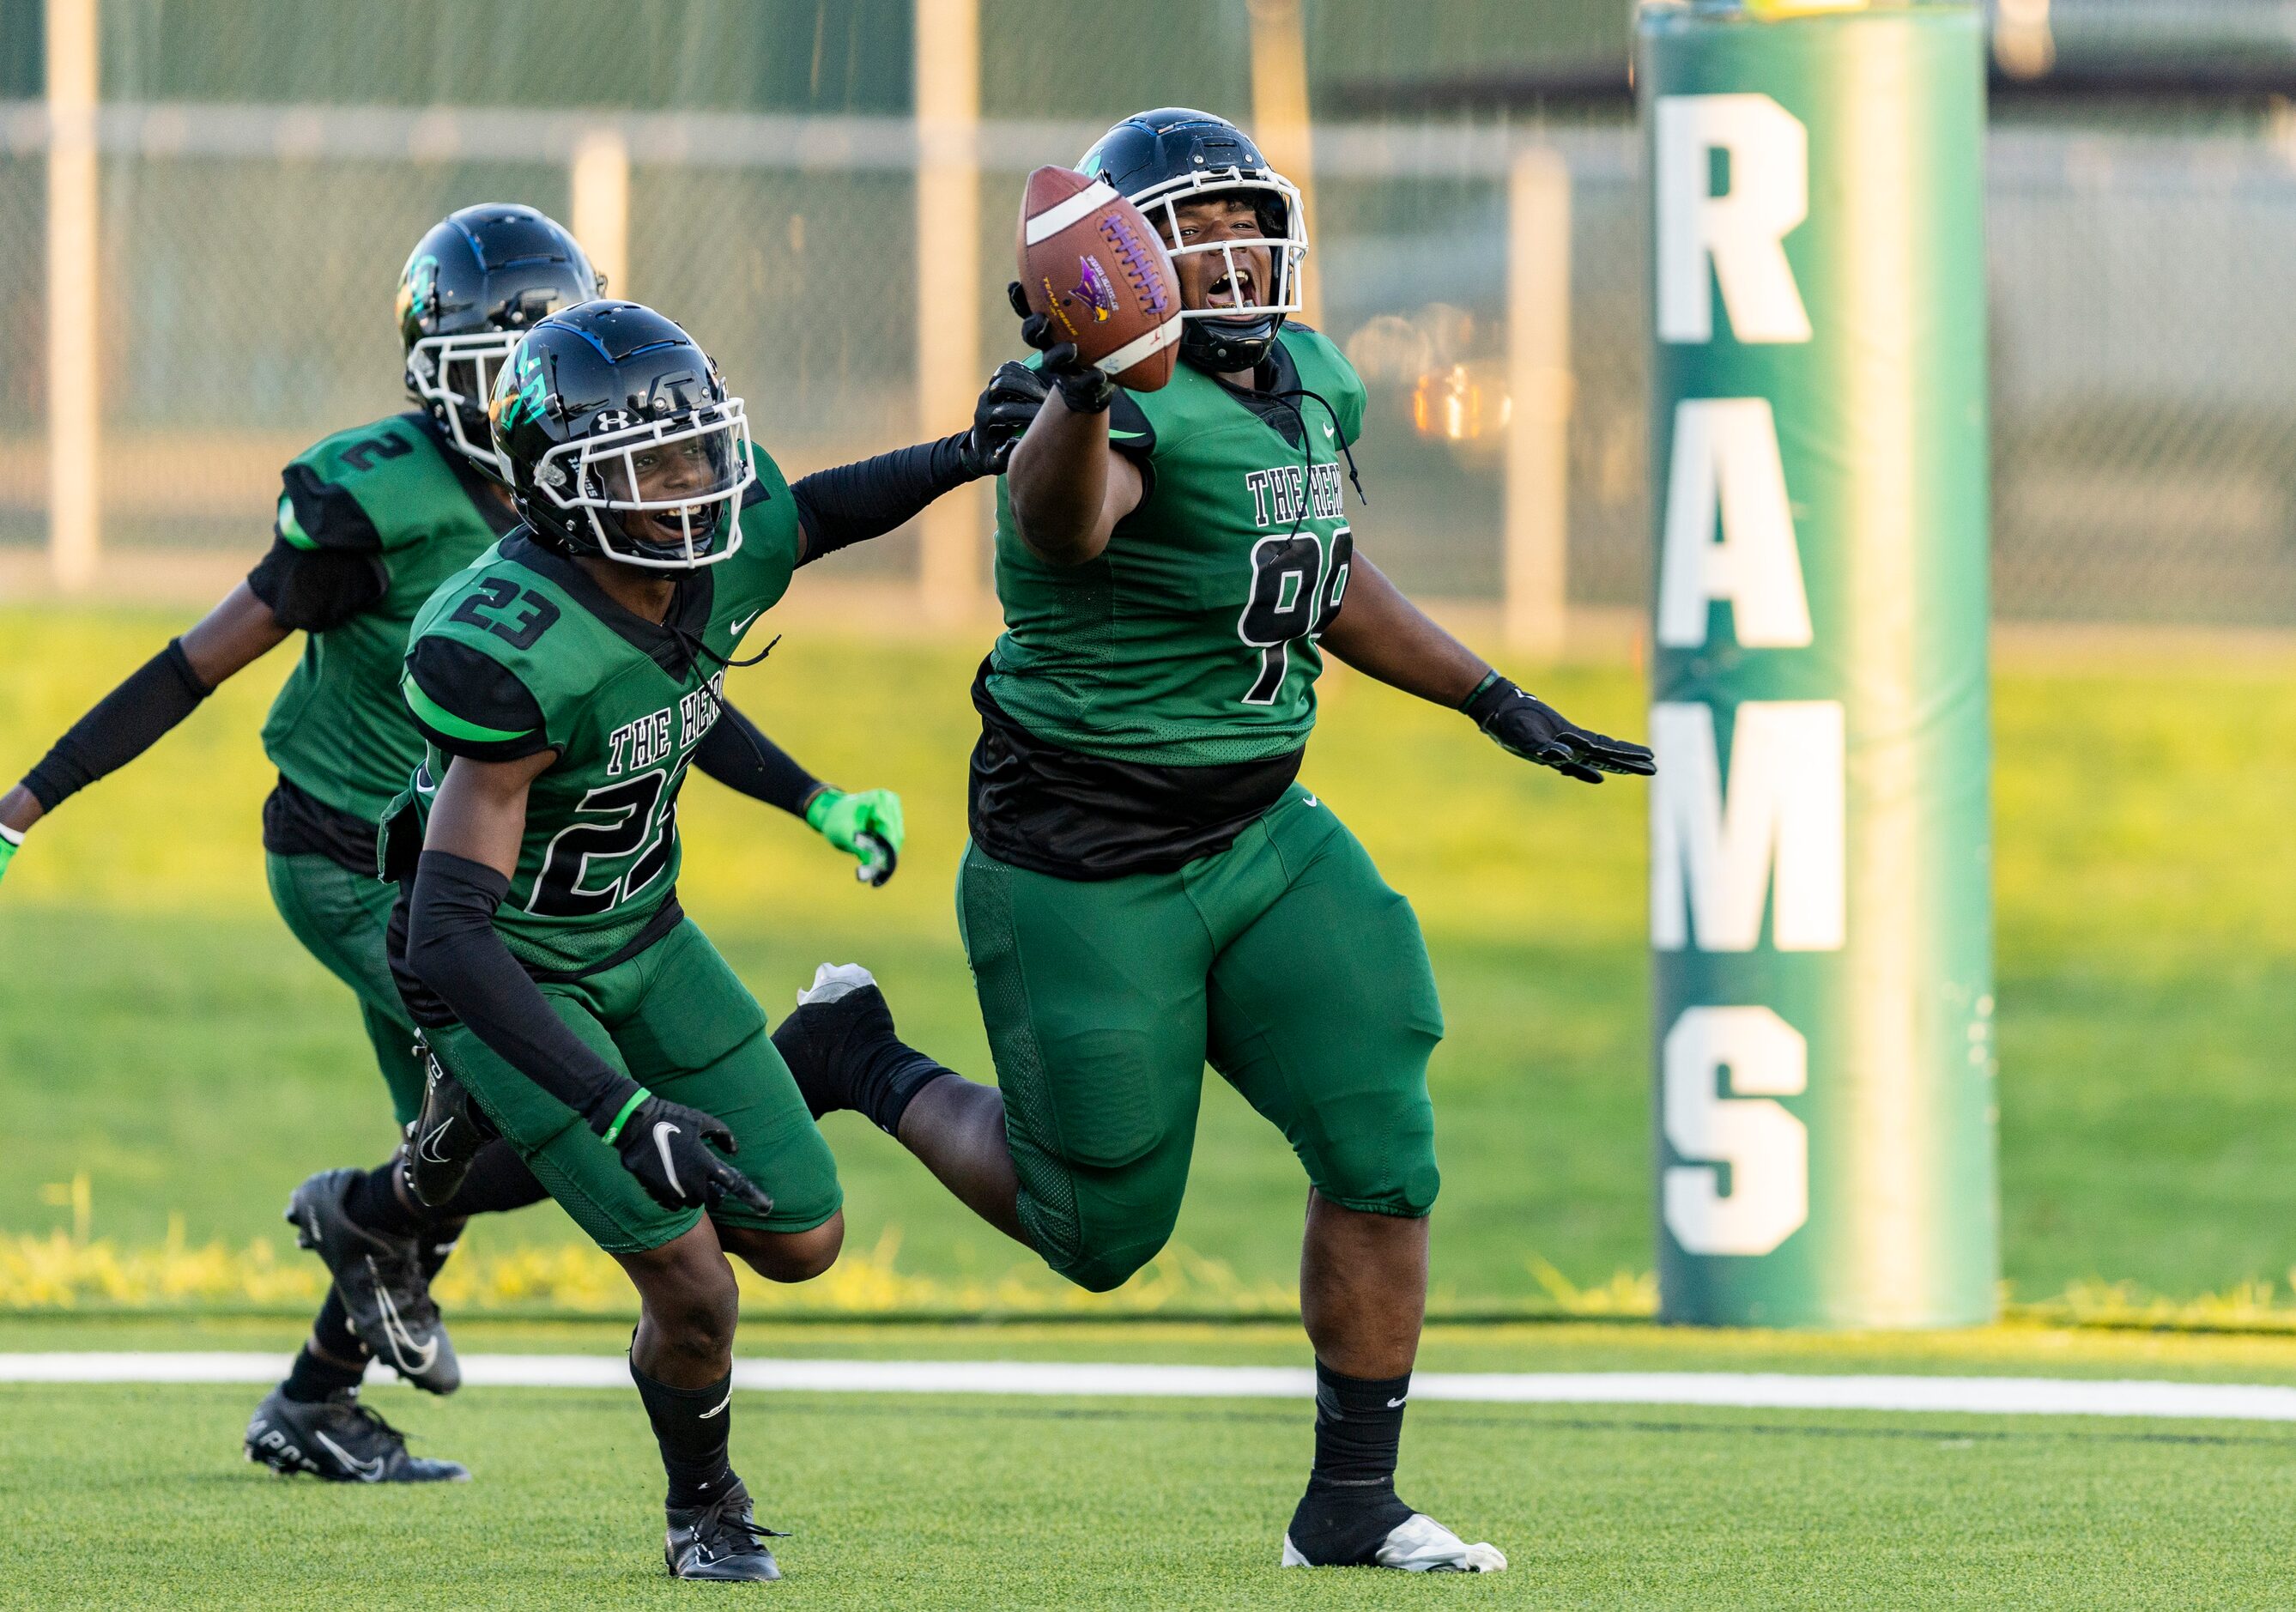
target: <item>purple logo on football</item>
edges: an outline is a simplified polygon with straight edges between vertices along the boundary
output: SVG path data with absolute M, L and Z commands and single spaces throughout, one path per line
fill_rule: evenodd
M 1070 294 L 1091 305 L 1095 322 L 1105 322 L 1118 308 L 1115 290 L 1095 258 L 1085 256 L 1079 259 L 1080 283 Z

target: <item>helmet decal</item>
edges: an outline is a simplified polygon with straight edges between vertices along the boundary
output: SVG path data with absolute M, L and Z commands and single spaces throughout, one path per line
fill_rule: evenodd
M 395 312 L 402 326 L 410 318 L 424 321 L 436 312 L 439 259 L 434 254 L 422 253 L 411 259 L 404 271 L 397 297 Z
M 507 432 L 523 422 L 541 419 L 546 407 L 547 385 L 540 360 L 535 354 L 521 350 L 505 370 L 495 393 L 494 429 L 498 432 Z

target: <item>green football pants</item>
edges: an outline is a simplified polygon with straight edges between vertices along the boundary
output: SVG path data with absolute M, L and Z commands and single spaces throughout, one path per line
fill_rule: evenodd
M 286 856 L 266 853 L 266 877 L 277 910 L 299 942 L 354 992 L 401 1129 L 418 1115 L 428 1076 L 422 1061 L 414 1050 L 417 1034 L 394 985 L 387 958 L 386 933 L 396 887 L 373 876 L 352 872 L 316 853 Z
M 629 960 L 578 980 L 544 983 L 539 989 L 559 1017 L 597 1054 L 658 1096 L 710 1114 L 733 1131 L 738 1148 L 731 1161 L 774 1197 L 774 1213 L 762 1217 L 730 1199 L 710 1213 L 716 1221 L 786 1232 L 810 1230 L 828 1221 L 842 1205 L 835 1163 L 786 1065 L 768 1039 L 764 1011 L 695 925 L 687 921 Z M 611 1147 L 574 1112 L 494 1053 L 465 1025 L 430 1032 L 431 1047 L 468 1089 L 551 1194 L 601 1248 L 611 1253 L 636 1252 L 664 1246 L 699 1223 L 700 1206 L 672 1210 L 654 1202 Z
M 1443 1029 L 1433 976 L 1415 917 L 1349 831 L 1307 790 L 1297 786 L 1226 851 L 1171 872 L 1082 883 L 1014 868 L 969 847 L 957 887 L 960 920 L 1003 1095 L 1024 1230 L 1055 1271 L 1095 1292 L 1116 1287 L 1162 1248 L 1174 1226 L 1186 1184 L 1206 1059 L 1287 1137 L 1319 1193 L 1347 1208 L 1406 1217 L 1425 1216 L 1439 1192 L 1426 1065 Z

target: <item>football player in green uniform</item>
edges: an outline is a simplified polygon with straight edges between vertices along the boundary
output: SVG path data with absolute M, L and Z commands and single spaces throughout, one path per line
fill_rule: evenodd
M 93 709 L 0 803 L 0 871 L 35 823 L 81 788 L 133 760 L 193 710 L 214 688 L 299 629 L 307 646 L 272 709 L 262 736 L 280 779 L 263 813 L 269 888 L 291 931 L 355 993 L 400 1124 L 414 1120 L 424 1090 L 424 1058 L 390 975 L 383 939 L 393 890 L 375 877 L 375 824 L 423 750 L 398 691 L 409 623 L 430 593 L 518 524 L 493 451 L 484 407 L 492 376 L 528 328 L 551 311 L 594 298 L 599 286 L 579 247 L 561 226 L 528 207 L 491 205 L 463 209 L 424 234 L 402 273 L 397 305 L 413 410 L 327 438 L 286 467 L 272 551 L 217 608 Z M 352 1482 L 460 1476 L 458 1466 L 408 1458 L 402 1439 L 355 1397 L 367 1361 L 377 1354 L 419 1386 L 448 1393 L 459 1381 L 454 1353 L 429 1295 L 429 1282 L 468 1214 L 539 1201 L 543 1188 L 506 1146 L 480 1156 L 455 1195 L 434 1210 L 414 1199 L 397 1158 L 372 1170 L 324 1171 L 297 1189 L 289 1215 L 335 1277 L 310 1341 L 249 1428 L 249 1452 L 277 1468 Z M 839 848 L 859 855 L 899 848 L 899 802 L 885 791 L 845 794 L 816 780 L 731 711 L 699 765 L 726 784 L 801 815 Z
M 1088 1289 L 1116 1287 L 1164 1246 L 1182 1201 L 1207 1059 L 1290 1139 L 1311 1182 L 1300 1303 L 1318 1374 L 1315 1467 L 1283 1539 L 1283 1563 L 1490 1571 L 1506 1561 L 1399 1501 L 1392 1481 L 1424 1304 L 1431 1213 L 1439 1186 L 1425 1066 L 1443 1024 L 1416 918 L 1331 810 L 1297 782 L 1324 653 L 1385 682 L 1462 712 L 1509 752 L 1584 782 L 1654 770 L 1648 750 L 1578 728 L 1505 679 L 1414 607 L 1355 546 L 1341 493 L 1365 393 L 1332 341 L 1292 318 L 1305 240 L 1297 193 L 1229 122 L 1175 108 L 1117 124 L 1080 165 L 1135 201 L 1168 237 L 1183 291 L 1181 362 L 1164 389 L 1128 395 L 1037 317 L 1022 327 L 1053 389 L 1001 483 L 996 573 L 1006 625 L 973 688 L 984 730 L 972 760 L 971 830 L 957 903 L 999 1085 L 975 1085 L 903 1045 L 865 969 L 825 965 L 775 1037 L 816 1113 L 855 1107 L 899 1139 L 974 1210 Z
M 498 1131 L 578 1223 L 627 1270 L 643 1299 L 629 1361 L 668 1474 L 666 1560 L 677 1577 L 757 1580 L 779 1576 L 748 1492 L 728 1464 L 732 1345 L 738 1304 L 729 1252 L 773 1280 L 803 1281 L 830 1266 L 842 1240 L 841 1196 L 832 1156 L 768 1036 L 764 1013 L 676 902 L 678 791 L 726 728 L 723 681 L 746 632 L 781 598 L 797 565 L 892 529 L 976 473 L 972 437 L 953 438 L 785 483 L 707 358 L 673 322 L 637 304 L 601 300 L 546 318 L 529 333 L 493 394 L 493 432 L 525 526 L 432 596 L 415 621 L 406 660 L 405 698 L 430 747 L 385 829 L 385 868 L 404 889 L 392 926 L 393 963 L 410 1008 L 453 1080 L 433 1086 L 437 1106 Z

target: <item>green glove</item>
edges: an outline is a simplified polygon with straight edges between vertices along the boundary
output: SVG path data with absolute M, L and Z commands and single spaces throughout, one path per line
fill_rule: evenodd
M 24 836 L 21 832 L 0 826 L 0 877 L 4 877 L 6 868 L 22 843 Z M 898 822 L 898 805 L 896 802 L 896 810 Z
M 882 884 L 890 874 L 905 838 L 901 803 L 896 793 L 882 789 L 848 794 L 827 786 L 807 806 L 806 821 L 838 849 L 857 857 L 863 864 L 858 876 L 873 884 Z

